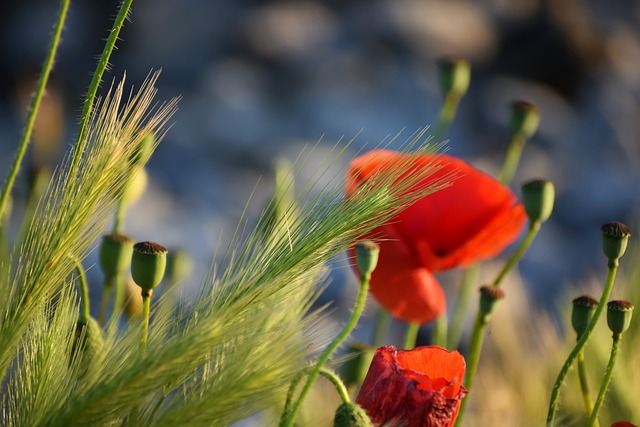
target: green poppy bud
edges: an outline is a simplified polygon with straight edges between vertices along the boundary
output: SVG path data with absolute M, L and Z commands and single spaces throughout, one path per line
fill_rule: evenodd
M 521 134 L 528 139 L 532 137 L 538 129 L 540 122 L 540 111 L 535 105 L 526 101 L 520 100 L 513 103 L 511 107 L 511 129 L 512 135 Z
M 134 240 L 125 234 L 117 233 L 103 235 L 103 237 L 99 252 L 99 259 L 101 268 L 107 277 L 114 277 L 123 272 L 129 267 L 133 250 Z
M 364 410 L 359 406 L 353 403 L 342 403 L 336 411 L 334 419 L 334 427 L 373 427 L 373 424 Z
M 525 210 L 531 222 L 537 222 L 541 223 L 547 220 L 550 216 L 553 210 L 555 195 L 554 185 L 551 181 L 540 179 L 536 179 L 527 182 L 522 185 L 522 193 Z
M 480 313 L 481 317 L 486 324 L 489 320 L 490 316 L 494 309 L 498 301 L 504 299 L 504 291 L 496 286 L 484 286 L 480 288 Z
M 369 276 L 373 272 L 376 267 L 380 249 L 378 245 L 372 241 L 368 240 L 357 242 L 355 249 L 357 266 L 362 276 Z
M 613 333 L 615 335 L 619 335 L 625 332 L 629 328 L 632 316 L 634 305 L 627 301 L 618 300 L 608 302 L 607 307 L 607 321 L 609 328 Z
M 611 222 L 601 226 L 603 241 L 602 239 L 603 250 L 606 256 L 610 260 L 616 260 L 623 256 L 627 247 L 628 240 L 631 234 L 629 228 L 624 224 L 620 222 Z
M 193 260 L 186 251 L 178 249 L 179 250 L 173 250 L 167 254 L 167 260 L 166 273 L 168 281 L 171 284 L 179 283 L 188 278 L 191 273 L 193 266 Z
M 133 279 L 139 287 L 148 292 L 160 284 L 164 275 L 166 265 L 167 249 L 163 246 L 154 242 L 145 241 L 137 243 L 133 246 L 133 253 L 131 263 L 131 273 Z
M 573 328 L 577 335 L 578 339 L 580 338 L 588 326 L 598 305 L 598 301 L 590 296 L 584 295 L 574 299 L 572 302 L 573 307 L 571 320 Z
M 76 330 L 72 350 L 72 357 L 82 357 L 82 366 L 80 373 L 86 373 L 90 368 L 93 361 L 103 351 L 105 343 L 103 330 L 98 323 L 93 317 L 89 317 L 87 321 L 78 321 L 76 325 Z
M 463 59 L 445 59 L 440 62 L 439 67 L 439 74 L 441 87 L 444 94 L 452 93 L 461 98 L 467 91 L 470 85 L 471 71 L 469 62 Z

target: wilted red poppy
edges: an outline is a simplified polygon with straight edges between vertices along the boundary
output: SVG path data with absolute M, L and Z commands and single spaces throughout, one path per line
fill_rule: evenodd
M 435 181 L 451 175 L 456 177 L 452 185 L 420 199 L 386 224 L 376 229 L 366 237 L 375 239 L 380 245 L 380 256 L 370 283 L 371 292 L 380 304 L 396 317 L 407 322 L 424 323 L 435 319 L 446 310 L 445 296 L 433 273 L 457 267 L 465 267 L 496 256 L 519 236 L 526 221 L 526 213 L 514 194 L 509 188 L 490 176 L 459 159 L 445 155 L 401 153 L 389 150 L 373 150 L 352 160 L 347 177 L 347 197 L 355 197 L 362 186 L 382 173 L 410 164 L 412 170 L 437 167 L 433 173 L 416 181 L 408 191 L 425 190 Z M 411 179 L 409 171 L 398 179 Z
M 366 412 L 376 425 L 401 425 L 407 427 L 443 427 L 453 425 L 462 399 L 468 391 L 461 385 L 465 374 L 465 359 L 456 351 L 451 351 L 435 346 L 421 347 L 405 351 L 390 346 L 379 348 L 375 354 L 356 401 Z

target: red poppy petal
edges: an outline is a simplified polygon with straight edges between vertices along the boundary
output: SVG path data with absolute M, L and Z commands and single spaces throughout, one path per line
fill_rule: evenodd
M 464 375 L 466 366 L 465 361 L 461 354 L 456 351 L 451 352 L 441 347 L 433 346 L 427 351 L 398 351 L 396 356 L 398 363 L 406 369 L 412 370 L 431 379 L 431 385 L 434 390 L 438 391 L 447 397 L 455 397 L 459 392 Z
M 456 418 L 461 400 L 467 392 L 463 386 L 455 396 L 448 397 L 436 390 L 427 388 L 429 378 L 418 370 L 425 368 L 434 372 L 436 368 L 431 369 L 421 364 L 434 362 L 438 366 L 441 361 L 449 357 L 453 365 L 458 364 L 457 359 L 462 357 L 456 352 L 449 352 L 438 347 L 421 347 L 408 351 L 399 351 L 392 347 L 383 347 L 377 350 L 357 399 L 357 403 L 366 410 L 371 419 L 377 424 L 396 423 L 409 427 L 444 426 L 451 426 Z M 434 353 L 433 357 L 417 357 L 407 356 L 407 353 L 426 354 Z M 464 365 L 461 372 L 455 375 L 456 379 L 464 375 Z M 442 375 L 438 374 L 437 380 L 443 380 Z M 405 366 L 403 362 L 409 362 L 410 366 Z M 420 377 L 420 382 L 416 382 L 416 377 Z M 412 364 L 417 363 L 422 366 L 416 366 Z
M 372 275 L 370 283 L 370 292 L 383 307 L 395 317 L 408 323 L 424 323 L 432 321 L 445 312 L 446 308 L 446 302 L 445 295 L 439 283 L 431 273 L 416 262 L 406 245 L 398 240 L 379 240 L 380 252 L 377 266 Z M 392 227 L 386 226 L 381 228 L 377 235 L 383 239 L 391 239 Z

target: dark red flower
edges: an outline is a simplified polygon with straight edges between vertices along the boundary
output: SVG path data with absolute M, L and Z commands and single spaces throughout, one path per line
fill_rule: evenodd
M 416 181 L 408 191 L 419 191 L 427 188 L 435 181 L 451 175 L 456 177 L 452 185 L 420 199 L 386 224 L 376 229 L 365 238 L 374 238 L 380 245 L 379 261 L 371 279 L 370 289 L 377 301 L 396 317 L 407 322 L 424 323 L 435 319 L 445 311 L 446 306 L 444 294 L 433 273 L 457 267 L 465 267 L 496 256 L 519 236 L 526 221 L 526 215 L 523 207 L 509 188 L 490 176 L 459 159 L 445 155 L 401 153 L 389 150 L 373 150 L 355 159 L 350 165 L 347 177 L 347 197 L 356 197 L 361 187 L 383 173 L 388 173 L 399 166 L 410 164 L 410 170 L 438 167 L 433 173 Z M 411 179 L 411 172 L 405 172 L 398 180 Z
M 619 421 L 612 424 L 611 427 L 637 427 L 637 426 L 627 421 Z
M 467 391 L 462 385 L 465 372 L 465 359 L 456 351 L 451 351 L 435 346 L 419 347 L 412 350 L 398 350 L 390 346 L 379 348 L 375 354 L 357 398 L 357 404 L 363 408 L 376 425 L 401 425 L 407 427 L 445 427 L 452 426 L 456 418 L 462 398 L 466 395 Z

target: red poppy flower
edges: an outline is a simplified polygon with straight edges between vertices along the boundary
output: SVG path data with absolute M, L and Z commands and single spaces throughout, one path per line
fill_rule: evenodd
M 627 421 L 619 421 L 612 424 L 611 427 L 637 427 L 637 426 Z
M 456 177 L 451 186 L 442 189 L 419 200 L 404 210 L 395 218 L 366 236 L 381 243 L 379 261 L 371 279 L 370 288 L 373 295 L 392 315 L 406 322 L 423 323 L 433 320 L 442 314 L 446 308 L 444 293 L 433 273 L 457 267 L 465 267 L 496 256 L 519 236 L 526 221 L 526 215 L 523 207 L 509 188 L 488 175 L 459 159 L 445 155 L 401 153 L 389 150 L 373 150 L 355 159 L 350 165 L 347 177 L 347 197 L 355 197 L 362 186 L 381 175 L 408 164 L 413 171 L 423 168 L 433 168 L 433 173 L 416 181 L 407 191 L 419 191 L 427 188 L 436 181 L 451 175 Z M 397 180 L 411 179 L 410 172 L 405 172 Z
M 452 426 L 456 418 L 462 398 L 466 395 L 467 391 L 461 384 L 465 373 L 465 359 L 456 351 L 451 351 L 435 346 L 419 347 L 412 350 L 396 350 L 393 346 L 379 348 L 375 354 L 357 398 L 357 404 L 363 408 L 376 425 L 401 425 L 407 427 L 441 427 Z

